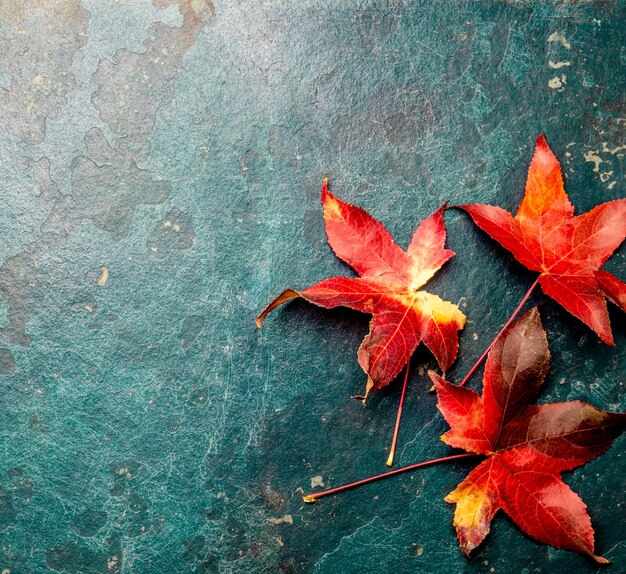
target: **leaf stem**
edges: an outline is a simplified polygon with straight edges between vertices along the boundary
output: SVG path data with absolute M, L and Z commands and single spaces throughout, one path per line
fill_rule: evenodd
M 420 468 L 436 464 L 478 456 L 473 453 L 463 453 L 425 461 L 390 471 L 374 476 L 320 492 L 314 492 L 302 497 L 305 503 L 314 503 L 320 498 L 334 494 L 363 485 L 392 476 Z
M 492 347 L 504 332 L 511 324 L 520 312 L 525 304 L 528 300 L 539 283 L 540 277 L 539 275 L 526 293 L 508 320 L 480 357 L 459 384 L 459 386 L 464 386 L 468 381 L 487 356 Z
M 393 465 L 399 431 L 402 412 L 408 383 L 409 375 L 410 359 L 407 363 L 405 370 L 405 374 L 402 391 L 398 408 L 394 431 L 388 458 L 386 462 L 386 466 L 390 467 Z

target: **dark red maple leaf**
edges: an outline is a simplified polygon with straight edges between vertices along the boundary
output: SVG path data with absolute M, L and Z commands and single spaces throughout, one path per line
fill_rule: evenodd
M 454 520 L 462 551 L 468 555 L 489 533 L 491 520 L 499 508 L 503 509 L 523 531 L 544 543 L 589 555 L 599 563 L 609 562 L 594 554 L 594 532 L 584 502 L 561 480 L 561 472 L 580 466 L 604 452 L 626 426 L 626 414 L 606 412 L 584 402 L 578 401 L 528 406 L 530 401 L 538 392 L 548 372 L 550 355 L 547 341 L 537 309 L 533 308 L 521 317 L 497 340 L 489 354 L 485 369 L 482 397 L 468 388 L 452 385 L 433 372 L 429 373 L 437 391 L 438 407 L 451 428 L 441 439 L 448 445 L 487 456 L 445 500 L 456 505 Z
M 614 276 L 600 268 L 626 237 L 626 198 L 604 203 L 581 215 L 574 217 L 574 209 L 565 191 L 559 162 L 548 146 L 544 136 L 540 135 L 536 142 L 535 152 L 530 165 L 524 198 L 515 217 L 501 208 L 488 205 L 474 204 L 460 206 L 472 216 L 474 223 L 512 253 L 516 260 L 529 269 L 540 273 L 539 282 L 543 291 L 594 330 L 606 344 L 614 344 L 606 305 L 605 296 L 626 311 L 626 285 Z
M 456 305 L 420 289 L 455 252 L 444 248 L 446 234 L 443 216 L 445 205 L 423 221 L 416 231 L 407 252 L 401 249 L 384 226 L 362 209 L 339 200 L 328 189 L 324 179 L 321 195 L 328 241 L 336 255 L 355 269 L 360 278 L 332 277 L 302 291 L 286 290 L 267 306 L 257 319 L 259 328 L 268 313 L 286 301 L 299 297 L 325 308 L 343 306 L 373 315 L 369 332 L 358 351 L 359 363 L 368 376 L 366 392 L 379 389 L 390 383 L 408 361 L 419 343 L 423 342 L 433 353 L 444 373 L 455 359 L 458 351 L 458 330 L 463 328 L 466 318 Z

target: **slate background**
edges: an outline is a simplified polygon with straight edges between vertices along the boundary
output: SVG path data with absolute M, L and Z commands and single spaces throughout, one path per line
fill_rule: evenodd
M 369 209 L 406 246 L 416 224 L 443 202 L 489 201 L 513 210 L 519 202 L 535 136 L 543 131 L 563 163 L 568 191 L 579 213 L 600 202 L 624 196 L 626 3 L 289 1 L 125 1 L 2 2 L 0 3 L 0 425 L 3 448 L 0 473 L 0 570 L 4 573 L 377 573 L 553 573 L 600 571 L 585 558 L 533 542 L 500 513 L 486 542 L 469 562 L 459 552 L 451 524 L 452 508 L 441 500 L 473 465 L 450 464 L 399 477 L 305 507 L 299 497 L 317 476 L 327 487 L 383 470 L 400 386 L 376 394 L 365 409 L 347 397 L 362 390 L 365 380 L 354 353 L 367 330 L 367 317 L 347 311 L 326 312 L 296 301 L 273 315 L 258 332 L 252 319 L 284 287 L 301 288 L 330 275 L 348 272 L 326 245 L 318 192 L 324 175 L 340 197 Z M 533 279 L 458 212 L 446 213 L 450 246 L 459 254 L 429 283 L 429 290 L 460 304 L 470 320 L 461 338 L 462 355 L 449 375 L 457 381 L 498 330 Z M 583 325 L 548 301 L 541 309 L 555 359 L 542 401 L 583 399 L 610 410 L 625 409 L 626 320 L 615 308 L 611 312 L 617 347 L 606 347 Z M 607 572 L 625 572 L 623 439 L 605 455 L 565 478 L 588 504 L 597 533 L 597 550 L 615 562 Z M 434 363 L 424 350 L 417 351 L 400 441 L 399 465 L 449 453 L 438 437 L 445 429 L 422 373 Z M 623 247 L 605 267 L 626 279 Z

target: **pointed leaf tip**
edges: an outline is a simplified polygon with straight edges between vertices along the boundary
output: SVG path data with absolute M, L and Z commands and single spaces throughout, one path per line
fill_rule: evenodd
M 437 372 L 433 370 L 429 370 L 427 374 L 433 383 L 435 389 L 439 388 L 444 380 Z
M 287 289 L 278 296 L 260 313 L 256 319 L 256 324 L 257 328 L 261 328 L 264 321 L 268 314 L 279 306 L 288 301 L 292 299 L 297 298 L 301 296 L 297 291 L 291 289 Z
M 323 201 L 325 196 L 329 193 L 328 190 L 328 177 L 325 177 L 323 180 L 321 191 L 322 201 Z

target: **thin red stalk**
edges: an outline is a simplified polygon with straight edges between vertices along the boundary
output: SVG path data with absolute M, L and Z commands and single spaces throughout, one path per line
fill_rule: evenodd
M 421 462 L 409 466 L 403 467 L 361 480 L 324 491 L 311 493 L 302 497 L 304 502 L 311 503 L 315 502 L 320 498 L 350 489 L 379 480 L 416 469 L 444 462 L 449 462 L 477 456 L 475 453 L 462 453 L 464 454 L 453 455 Z
M 401 396 L 398 408 L 396 420 L 392 442 L 388 458 L 386 462 L 386 466 L 391 467 L 394 461 L 396 446 L 399 433 L 400 424 L 404 401 L 408 384 L 410 360 L 407 363 L 405 370 L 405 374 Z
M 495 343 L 514 320 L 522 309 L 525 304 L 528 300 L 539 283 L 540 275 L 531 286 L 518 305 L 511 316 L 477 361 L 459 384 L 459 386 L 465 385 L 477 369 L 482 363 Z

